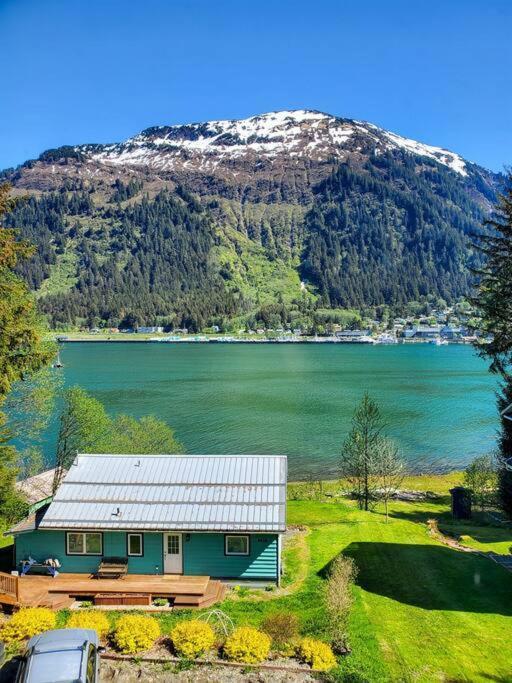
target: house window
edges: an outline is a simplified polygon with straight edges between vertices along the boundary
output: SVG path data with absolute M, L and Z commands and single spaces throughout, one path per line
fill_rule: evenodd
M 225 535 L 225 555 L 240 555 L 245 556 L 249 555 L 249 535 Z
M 143 556 L 143 535 L 140 533 L 127 533 L 127 556 Z
M 66 537 L 66 551 L 68 555 L 102 555 L 102 532 L 67 532 Z

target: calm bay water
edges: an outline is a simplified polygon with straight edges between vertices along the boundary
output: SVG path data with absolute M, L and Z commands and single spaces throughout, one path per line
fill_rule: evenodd
M 350 418 L 365 389 L 379 402 L 388 425 L 388 433 L 399 443 L 405 456 L 413 461 L 420 457 L 456 464 L 493 449 L 497 422 L 494 401 L 495 379 L 488 374 L 486 365 L 469 347 L 420 345 L 388 346 L 326 345 L 206 345 L 77 343 L 65 345 L 61 355 L 66 386 L 79 385 L 103 402 L 109 411 L 135 415 L 153 414 L 173 426 L 187 453 L 198 454 L 249 453 L 289 455 L 290 475 L 295 478 L 335 475 L 338 452 L 350 426 Z M 46 457 L 51 463 L 55 450 L 57 423 L 55 419 L 48 433 Z

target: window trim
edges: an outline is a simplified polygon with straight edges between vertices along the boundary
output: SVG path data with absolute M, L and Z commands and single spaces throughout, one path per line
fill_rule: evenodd
M 93 531 L 66 531 L 66 555 L 71 556 L 103 556 L 103 532 Z M 86 541 L 85 536 L 88 534 L 95 534 L 100 536 L 100 552 L 96 553 L 86 552 Z M 81 534 L 84 538 L 83 546 L 84 550 L 83 552 L 71 552 L 69 549 L 69 534 Z
M 127 557 L 144 557 L 144 534 L 140 532 L 127 532 L 126 537 L 126 541 Z M 140 545 L 141 553 L 134 553 L 130 552 L 130 536 L 140 536 Z
M 249 556 L 251 551 L 250 544 L 250 534 L 226 534 L 224 538 L 224 552 L 225 556 L 230 557 L 245 557 Z M 229 539 L 234 538 L 238 538 L 242 537 L 247 539 L 247 552 L 230 552 L 228 549 L 228 543 Z

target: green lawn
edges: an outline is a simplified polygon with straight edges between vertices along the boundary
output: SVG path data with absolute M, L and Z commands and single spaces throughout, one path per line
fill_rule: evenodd
M 351 669 L 366 672 L 367 679 L 373 681 L 495 680 L 512 681 L 512 649 L 510 643 L 512 607 L 512 575 L 485 558 L 454 551 L 430 538 L 421 519 L 432 514 L 432 504 L 394 504 L 392 520 L 387 524 L 381 514 L 359 512 L 344 505 L 292 501 L 289 505 L 289 523 L 303 524 L 310 514 L 312 522 L 310 586 L 337 553 L 342 552 L 353 557 L 360 569 L 350 630 L 353 654 L 346 660 Z M 508 544 L 512 544 L 512 531 L 495 530 L 508 534 Z M 368 664 L 369 653 L 374 661 Z

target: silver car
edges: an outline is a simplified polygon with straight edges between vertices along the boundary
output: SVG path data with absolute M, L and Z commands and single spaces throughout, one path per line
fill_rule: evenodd
M 19 658 L 19 665 L 15 682 L 20 683 L 97 683 L 99 679 L 100 653 L 105 649 L 99 645 L 97 631 L 86 629 L 56 629 L 34 636 L 28 641 L 24 655 Z

